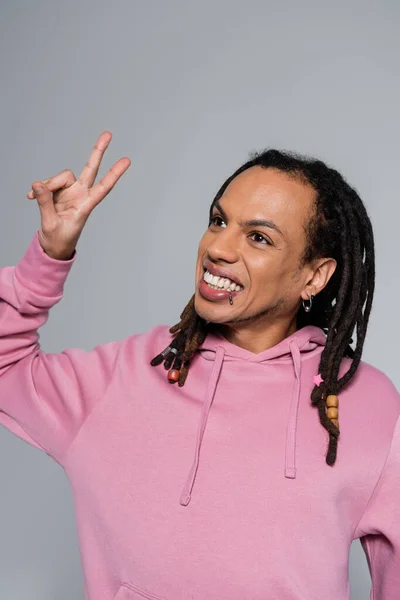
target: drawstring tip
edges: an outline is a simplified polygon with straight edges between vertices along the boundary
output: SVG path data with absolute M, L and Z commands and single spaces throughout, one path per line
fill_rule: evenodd
M 180 504 L 183 506 L 187 506 L 189 503 L 191 498 L 190 494 L 182 494 L 180 500 Z
M 286 467 L 285 469 L 285 473 L 284 473 L 286 478 L 296 478 L 296 468 L 294 467 Z

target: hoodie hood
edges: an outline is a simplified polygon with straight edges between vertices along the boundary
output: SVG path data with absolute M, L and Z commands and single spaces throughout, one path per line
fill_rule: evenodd
M 181 494 L 180 503 L 185 506 L 190 502 L 191 495 L 199 465 L 202 440 L 224 362 L 239 361 L 262 363 L 269 363 L 284 362 L 292 364 L 293 370 L 293 381 L 291 401 L 286 430 L 284 477 L 296 478 L 296 441 L 298 408 L 301 390 L 301 377 L 302 357 L 326 343 L 326 336 L 323 330 L 317 326 L 308 325 L 298 330 L 274 346 L 256 354 L 240 347 L 230 342 L 221 334 L 217 332 L 210 332 L 202 345 L 198 348 L 198 353 L 203 359 L 214 362 L 205 392 L 197 435 L 193 461 L 185 484 Z
M 224 351 L 224 361 L 237 360 L 244 360 L 250 362 L 261 362 L 270 361 L 277 359 L 291 361 L 292 355 L 291 344 L 295 343 L 301 353 L 307 353 L 313 350 L 319 346 L 324 346 L 326 341 L 326 335 L 322 329 L 313 325 L 309 325 L 298 330 L 274 346 L 256 354 L 238 346 L 228 341 L 221 333 L 213 332 L 208 334 L 203 344 L 199 347 L 198 352 L 207 360 L 215 360 L 216 351 L 217 347 L 221 347 Z

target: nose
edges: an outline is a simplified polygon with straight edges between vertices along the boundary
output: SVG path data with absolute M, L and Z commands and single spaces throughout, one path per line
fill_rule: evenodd
M 239 245 L 237 240 L 233 233 L 225 229 L 218 234 L 215 238 L 208 246 L 206 250 L 210 259 L 215 262 L 220 262 L 235 263 L 239 257 Z

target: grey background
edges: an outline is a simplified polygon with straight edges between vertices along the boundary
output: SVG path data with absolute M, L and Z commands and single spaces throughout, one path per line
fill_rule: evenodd
M 197 243 L 207 223 L 208 206 L 221 182 L 248 157 L 248 151 L 273 146 L 317 155 L 337 168 L 356 186 L 367 205 L 374 226 L 377 249 L 377 289 L 363 358 L 383 370 L 399 388 L 398 359 L 399 318 L 398 235 L 399 206 L 400 4 L 395 0 L 383 2 L 360 1 L 220 2 L 151 1 L 67 2 L 3 0 L 0 5 L 1 107 L 0 113 L 1 203 L 0 242 L 2 266 L 15 264 L 22 256 L 40 223 L 36 202 L 25 199 L 32 181 L 50 176 L 68 167 L 78 174 L 99 134 L 108 128 L 115 136 L 105 157 L 100 175 L 119 157 L 129 155 L 133 164 L 115 189 L 93 213 L 78 245 L 79 257 L 69 277 L 63 301 L 53 309 L 49 323 L 41 330 L 42 349 L 54 352 L 70 346 L 86 348 L 147 329 L 157 323 L 175 323 L 193 290 Z M 1 475 L 0 598 L 40 600 L 83 598 L 82 576 L 71 492 L 64 471 L 46 455 L 1 428 L 0 435 L 0 471 Z M 358 541 L 352 544 L 350 569 L 351 597 L 355 600 L 369 597 L 370 579 L 365 558 Z

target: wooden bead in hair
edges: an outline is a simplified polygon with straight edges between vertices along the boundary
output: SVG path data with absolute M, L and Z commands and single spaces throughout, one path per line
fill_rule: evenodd
M 339 414 L 338 410 L 339 402 L 337 395 L 330 394 L 326 398 L 326 409 L 327 416 L 335 426 L 339 429 L 339 423 L 338 418 Z

